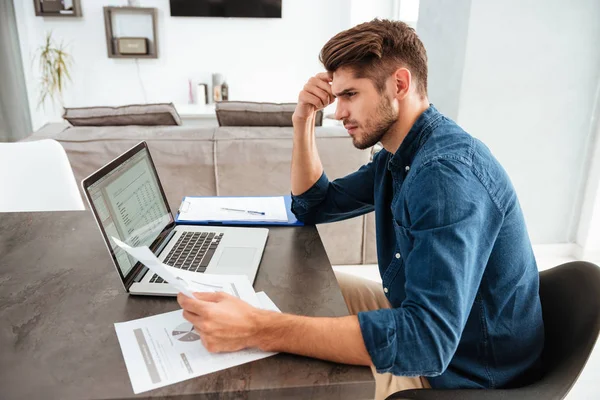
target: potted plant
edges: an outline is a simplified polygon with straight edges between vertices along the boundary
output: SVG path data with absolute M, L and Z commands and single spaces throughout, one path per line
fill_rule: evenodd
M 71 80 L 70 70 L 72 65 L 72 59 L 71 55 L 67 53 L 62 41 L 59 45 L 54 39 L 51 31 L 46 34 L 45 43 L 37 49 L 34 61 L 38 61 L 40 72 L 40 85 L 38 103 L 38 107 L 43 106 L 49 97 L 54 105 L 57 99 L 62 107 L 63 103 L 63 92 L 67 83 Z

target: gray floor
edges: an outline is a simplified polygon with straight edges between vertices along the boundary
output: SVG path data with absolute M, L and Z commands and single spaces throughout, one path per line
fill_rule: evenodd
M 597 344 L 584 370 L 573 388 L 566 398 L 568 400 L 597 399 L 600 398 L 600 362 L 600 344 Z M 351 266 L 334 266 L 334 270 L 350 273 L 374 281 L 381 282 L 381 280 L 378 269 L 376 265 L 361 265 L 359 266 L 353 265 Z M 569 257 L 545 256 L 536 255 L 539 270 L 547 269 L 561 264 L 575 260 L 575 258 Z M 600 260 L 588 260 L 598 265 L 600 265 Z

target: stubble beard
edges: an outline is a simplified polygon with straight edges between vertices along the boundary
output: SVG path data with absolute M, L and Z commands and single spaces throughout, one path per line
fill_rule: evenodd
M 394 110 L 388 98 L 384 96 L 382 96 L 376 111 L 376 115 L 365 123 L 364 132 L 361 136 L 353 136 L 353 145 L 358 149 L 364 150 L 369 148 L 381 141 L 398 119 L 398 114 Z

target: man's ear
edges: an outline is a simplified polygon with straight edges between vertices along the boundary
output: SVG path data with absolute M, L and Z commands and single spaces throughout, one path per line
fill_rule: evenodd
M 403 67 L 396 70 L 393 75 L 394 87 L 394 95 L 398 100 L 402 100 L 408 95 L 412 79 L 412 75 L 408 69 Z

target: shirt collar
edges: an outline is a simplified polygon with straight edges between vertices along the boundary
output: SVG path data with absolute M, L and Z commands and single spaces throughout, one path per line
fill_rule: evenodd
M 434 125 L 443 115 L 431 104 L 417 119 L 402 142 L 399 148 L 390 158 L 388 168 L 393 170 L 392 166 L 398 168 L 405 168 L 407 173 L 413 160 L 419 150 L 429 137 L 433 129 Z

